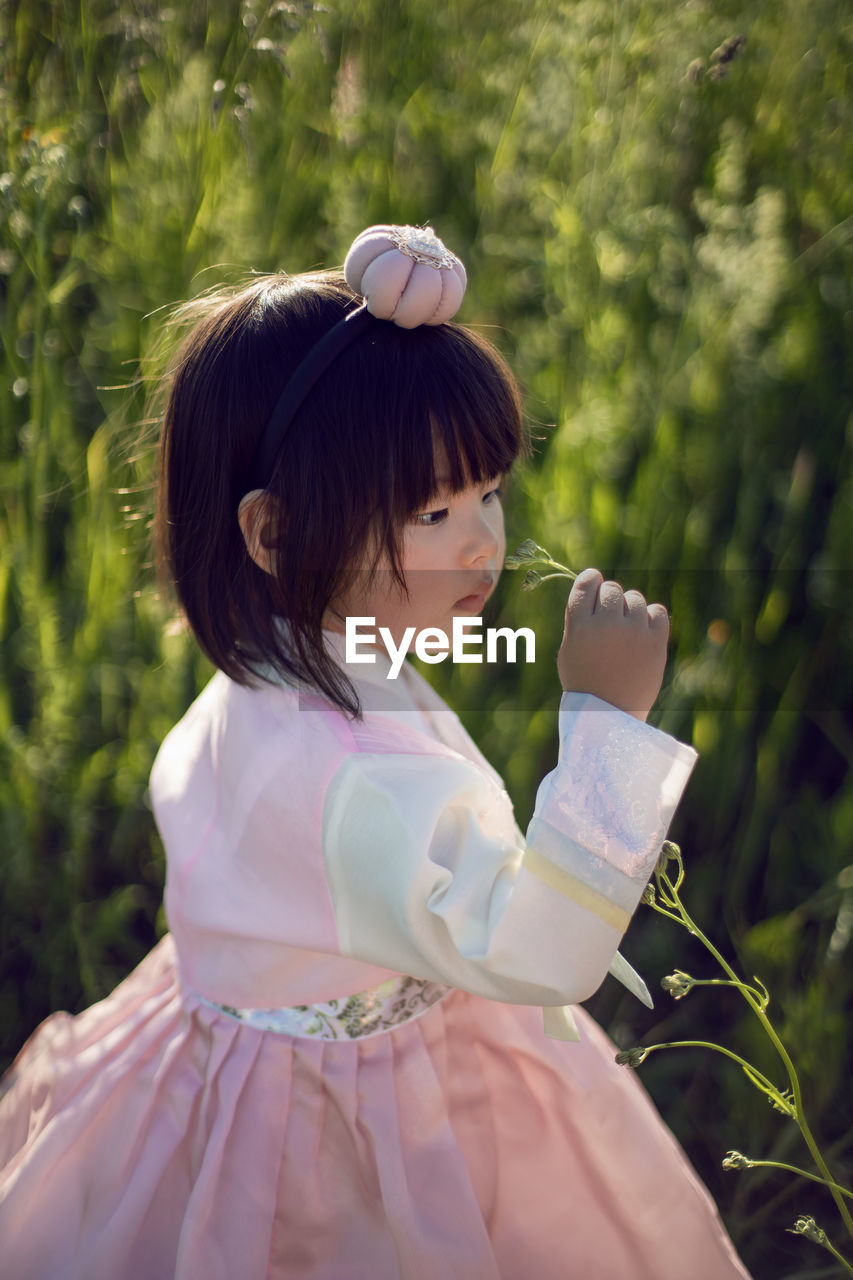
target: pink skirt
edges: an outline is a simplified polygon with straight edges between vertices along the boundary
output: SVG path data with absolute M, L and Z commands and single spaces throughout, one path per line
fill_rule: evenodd
M 0 1113 L 0 1270 L 15 1280 L 444 1280 L 685 1280 L 747 1278 L 708 1194 L 632 1072 L 615 1065 L 613 1044 L 581 1009 L 576 1012 L 582 1043 L 562 1044 L 543 1037 L 541 1010 L 493 1003 L 456 990 L 415 1019 L 365 1039 L 338 1042 L 258 1030 L 205 1003 L 181 987 L 169 935 L 108 998 L 79 1015 L 55 1014 L 34 1033 L 4 1079 Z

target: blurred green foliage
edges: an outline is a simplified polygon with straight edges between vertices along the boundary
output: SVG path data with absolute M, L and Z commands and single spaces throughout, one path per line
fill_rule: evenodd
M 507 499 L 511 543 L 530 535 L 575 569 L 591 563 L 672 608 L 671 667 L 655 720 L 702 753 L 674 829 L 688 859 L 688 905 L 720 946 L 770 986 L 778 1025 L 805 1075 L 808 1113 L 843 1182 L 851 1179 L 850 1023 L 853 910 L 853 726 L 853 539 L 851 355 L 853 348 L 853 28 L 843 0 L 694 0 L 675 7 L 662 0 L 329 0 L 324 4 L 221 0 L 162 8 L 136 0 L 30 0 L 0 7 L 0 310 L 4 371 L 0 387 L 0 833 L 3 934 L 0 1011 L 4 1060 L 54 1007 L 78 1009 L 106 994 L 161 933 L 162 853 L 145 799 L 146 778 L 158 743 L 210 674 L 154 589 L 147 524 L 152 449 L 137 444 L 145 391 L 138 358 L 153 345 L 163 307 L 248 268 L 300 270 L 341 261 L 353 235 L 372 221 L 430 222 L 467 262 L 470 286 L 463 313 L 507 352 L 525 387 L 539 447 Z M 720 1062 L 674 1053 L 655 1055 L 642 1077 L 715 1195 L 755 1277 L 832 1276 L 811 1245 L 781 1232 L 803 1210 L 832 1231 L 831 1208 L 819 1194 L 765 1170 L 723 1175 L 718 1162 L 727 1148 L 797 1163 L 791 1128 Z M 535 627 L 539 661 L 525 670 L 430 668 L 430 678 L 455 705 L 510 787 L 522 825 L 556 749 L 556 657 L 566 593 L 556 582 L 522 597 L 518 575 L 507 574 L 485 620 Z M 763 1051 L 733 998 L 706 990 L 648 1015 L 608 982 L 591 1007 L 621 1044 L 702 1035 L 735 1042 L 761 1065 Z M 697 960 L 666 924 L 640 911 L 625 946 L 650 981 Z

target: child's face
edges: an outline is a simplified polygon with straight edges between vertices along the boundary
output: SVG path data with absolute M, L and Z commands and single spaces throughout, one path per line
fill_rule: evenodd
M 443 484 L 436 498 L 424 510 L 411 517 L 405 530 L 402 548 L 402 566 L 409 593 L 408 601 L 401 591 L 384 555 L 372 587 L 355 585 L 351 591 L 334 603 L 336 616 L 328 614 L 323 624 L 332 630 L 343 631 L 346 616 L 375 617 L 377 627 L 387 627 L 399 647 L 406 628 L 414 626 L 417 632 L 428 627 L 440 628 L 450 637 L 453 616 L 478 616 L 494 590 L 504 562 L 506 545 L 501 495 L 501 477 L 470 486 L 452 497 Z

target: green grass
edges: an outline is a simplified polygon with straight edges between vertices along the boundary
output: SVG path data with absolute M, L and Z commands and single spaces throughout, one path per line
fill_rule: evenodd
M 147 539 L 152 446 L 138 443 L 144 402 L 139 360 L 155 343 L 162 307 L 245 270 L 340 263 L 353 236 L 372 221 L 430 222 L 468 264 L 470 285 L 461 318 L 485 329 L 511 358 L 526 388 L 540 448 L 507 501 L 511 538 L 533 537 L 575 569 L 591 563 L 672 606 L 672 661 L 656 721 L 702 752 L 674 831 L 688 859 L 690 908 L 722 949 L 769 984 L 779 1027 L 805 1074 L 809 1113 L 844 1182 L 851 1176 L 850 1040 L 853 793 L 849 787 L 853 669 L 851 341 L 853 337 L 851 27 L 841 0 L 671 4 L 663 0 L 451 0 L 350 0 L 324 6 L 213 2 L 167 8 L 93 2 L 8 4 L 0 10 L 0 321 L 5 376 L 0 381 L 0 834 L 4 936 L 0 1006 L 4 1059 L 52 1008 L 79 1008 L 107 993 L 161 932 L 162 855 L 144 793 L 155 748 L 209 674 L 156 594 Z M 722 1174 L 725 1150 L 801 1163 L 789 1128 L 722 1064 L 687 1054 L 656 1054 L 642 1076 L 709 1184 L 755 1277 L 828 1274 L 815 1247 L 782 1232 L 804 1210 L 833 1232 L 831 1204 L 766 1170 Z M 521 673 L 429 671 L 508 782 L 522 824 L 555 753 L 556 667 L 543 658 Z M 762 1053 L 735 1002 L 707 990 L 647 1015 L 607 983 L 591 1007 L 619 1042 L 728 1037 L 747 1057 Z M 554 583 L 522 596 L 517 575 L 506 574 L 492 617 L 535 626 L 540 654 L 557 653 L 565 595 Z M 675 933 L 641 910 L 625 947 L 651 981 L 694 960 Z M 713 52 L 739 32 L 747 43 L 729 63 Z

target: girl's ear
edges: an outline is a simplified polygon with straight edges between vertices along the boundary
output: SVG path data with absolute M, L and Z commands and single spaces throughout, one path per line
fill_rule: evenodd
M 248 553 L 257 566 L 269 574 L 274 574 L 275 570 L 272 523 L 276 517 L 277 499 L 267 491 L 262 489 L 255 489 L 246 494 L 241 500 L 238 509 L 238 521 Z

